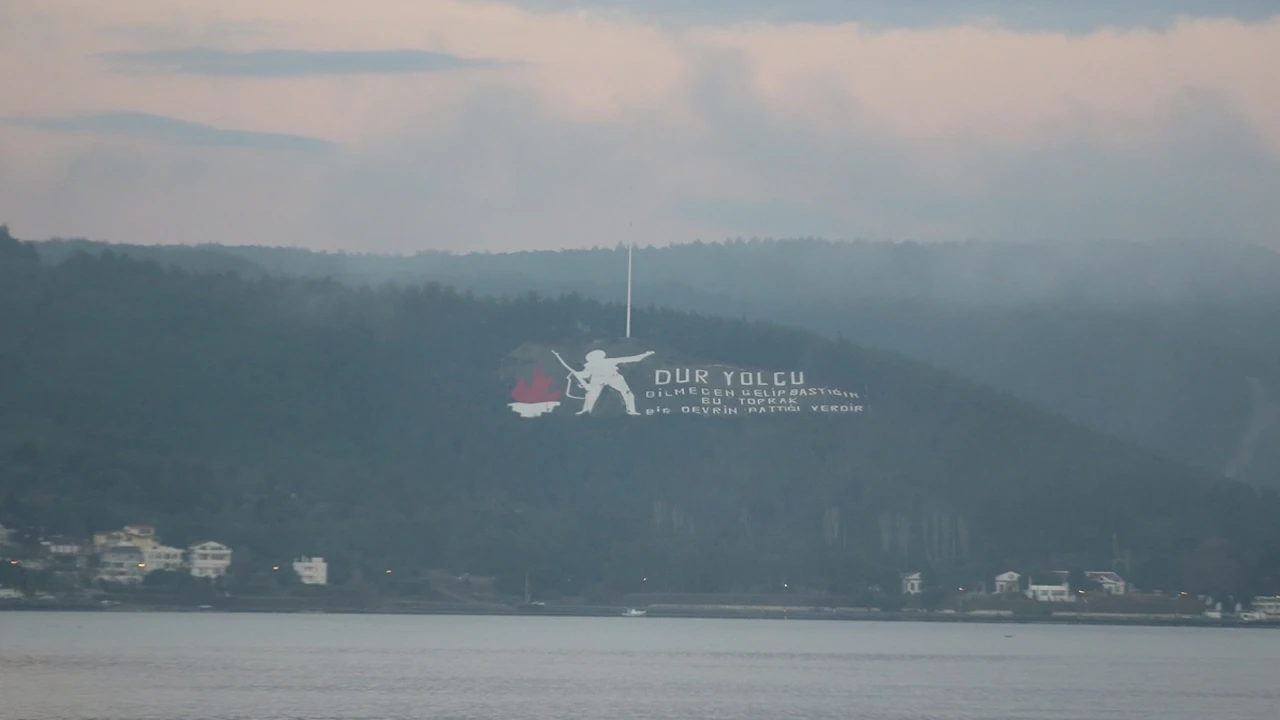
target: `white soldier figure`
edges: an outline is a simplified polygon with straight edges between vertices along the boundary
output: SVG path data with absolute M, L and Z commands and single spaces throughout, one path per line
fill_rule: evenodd
M 638 355 L 613 358 L 609 358 L 603 350 L 593 350 L 587 353 L 583 370 L 578 372 L 565 365 L 586 392 L 582 409 L 576 414 L 581 415 L 591 413 L 604 388 L 609 386 L 621 395 L 628 415 L 640 415 L 636 410 L 634 395 L 625 379 L 618 370 L 619 364 L 640 362 L 655 353 L 650 351 Z

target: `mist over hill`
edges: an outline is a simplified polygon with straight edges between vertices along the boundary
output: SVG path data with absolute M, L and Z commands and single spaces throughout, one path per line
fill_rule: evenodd
M 1117 241 L 1051 245 L 976 243 L 933 244 L 755 240 L 636 249 L 636 303 L 781 322 L 901 353 L 1017 396 L 1047 410 L 1184 462 L 1260 485 L 1280 487 L 1280 331 L 1280 255 L 1260 247 L 1202 242 L 1130 243 Z M 317 253 L 298 249 L 224 246 L 110 246 L 133 256 L 197 270 L 331 278 L 352 284 L 440 282 L 483 294 L 570 293 L 614 302 L 624 297 L 625 254 L 613 249 L 458 255 L 430 252 L 404 257 Z M 81 240 L 40 243 L 41 255 L 53 262 L 80 248 L 100 251 L 106 246 Z
M 948 577 L 982 579 L 1006 568 L 1115 567 L 1144 587 L 1243 595 L 1280 589 L 1280 496 L 1173 462 L 1036 409 L 1027 403 L 897 355 L 799 329 L 656 308 L 635 312 L 636 338 L 619 339 L 622 308 L 578 296 L 492 298 L 414 282 L 376 286 L 254 272 L 193 272 L 102 252 L 41 262 L 36 249 L 4 234 L 0 251 L 0 519 L 77 535 L 130 522 L 154 523 L 169 543 L 216 537 L 236 547 L 236 573 L 265 573 L 272 560 L 307 553 L 330 558 L 335 584 L 383 566 L 409 576 L 425 567 L 495 575 L 510 587 L 530 572 L 538 588 L 568 594 L 643 590 L 650 577 L 672 591 L 779 590 L 782 586 L 851 595 L 870 584 L 895 585 L 897 571 L 930 568 Z M 756 391 L 824 390 L 852 410 L 723 415 L 647 412 L 694 403 L 686 396 L 661 399 L 682 368 L 685 385 L 697 386 L 703 369 L 708 399 L 757 398 Z M 600 363 L 635 357 L 618 371 L 636 394 L 637 415 L 626 415 L 617 382 Z M 585 393 L 602 386 L 601 413 L 574 414 Z M 235 259 L 233 250 L 182 250 L 172 256 Z M 751 385 L 752 395 L 714 395 L 734 383 Z M 582 254 L 603 267 L 618 256 Z

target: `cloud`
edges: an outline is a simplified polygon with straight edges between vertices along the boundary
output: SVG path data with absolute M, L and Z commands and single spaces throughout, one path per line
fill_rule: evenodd
M 1019 29 L 1014 16 L 1102 5 L 1035 1 L 999 3 L 999 22 L 954 20 L 956 3 L 799 2 L 789 19 L 772 19 L 761 0 L 697 4 L 724 13 L 713 21 L 676 22 L 643 12 L 674 0 L 561 11 L 531 2 L 386 0 L 376 14 L 354 4 L 275 0 L 227 0 L 214 4 L 129 0 L 64 9 L 38 0 L 0 1 L 0 65 L 23 71 L 0 73 L 0 145 L 0 217 L 25 236 L 82 234 L 137 242 L 214 241 L 390 251 L 493 249 L 611 245 L 623 237 L 654 244 L 741 235 L 798 235 L 933 240 L 1200 236 L 1278 245 L 1280 182 L 1280 88 L 1272 79 L 1280 20 L 1248 21 L 1243 5 L 1227 5 L 1238 17 L 1167 20 L 1190 4 L 1114 3 L 1133 23 L 1099 30 Z M 429 58 L 486 58 L 485 72 L 432 71 Z M 920 22 L 873 14 L 933 8 Z M 864 19 L 818 13 L 865 9 Z
M 706 130 L 656 133 L 642 123 L 590 127 L 565 125 L 552 117 L 523 114 L 528 99 L 498 92 L 470 104 L 452 132 L 402 136 L 383 153 L 363 156 L 329 191 L 320 222 L 339 236 L 361 236 L 367 249 L 392 252 L 430 246 L 454 250 L 611 245 L 628 237 L 642 244 L 744 236 L 823 236 L 833 239 L 949 240 L 969 238 L 1023 241 L 1046 240 L 1220 238 L 1275 245 L 1280 207 L 1266 199 L 1280 190 L 1280 163 L 1269 157 L 1258 134 L 1211 93 L 1182 95 L 1166 107 L 1168 141 L 1119 149 L 1083 130 L 1033 148 L 991 148 L 964 136 L 925 147 L 912 139 L 857 135 L 799 125 L 773 114 L 751 89 L 749 73 L 728 61 L 709 66 L 697 86 L 697 114 L 707 120 Z
M 1252 22 L 1276 16 L 1280 11 L 1272 0 L 1053 0 L 913 0 L 904 3 L 879 0 L 704 0 L 694 3 L 687 0 L 515 0 L 520 6 L 540 11 L 607 10 L 678 25 L 696 24 L 773 23 L 856 23 L 867 28 L 934 28 L 968 24 L 993 25 L 1018 30 L 1088 33 L 1104 28 L 1146 28 L 1164 30 L 1184 18 L 1231 19 Z
M 269 150 L 283 150 L 311 153 L 330 151 L 336 146 L 332 143 L 314 138 L 296 135 L 226 129 L 164 116 L 135 112 L 98 112 L 62 117 L 27 118 L 8 118 L 5 122 L 51 132 L 78 133 L 144 137 L 174 144 L 215 148 L 239 148 Z
M 405 49 L 356 51 L 322 51 L 271 49 L 238 52 L 208 48 L 192 48 L 179 50 L 104 53 L 99 56 L 120 71 L 173 73 L 201 75 L 276 78 L 296 78 L 314 76 L 364 75 L 398 75 L 493 67 L 498 64 L 491 60 L 473 59 L 442 53 Z
M 1101 32 L 1078 38 L 1046 33 L 1024 33 L 969 27 L 870 33 L 855 25 L 709 28 L 696 32 L 701 44 L 741 56 L 754 92 L 761 97 L 769 113 L 813 126 L 853 134 L 910 138 L 925 144 L 948 138 L 975 140 L 992 147 L 1037 147 L 1085 128 L 1103 141 L 1129 147 L 1166 140 L 1168 102 L 1189 89 L 1217 93 L 1230 110 L 1251 122 L 1276 153 L 1280 153 L 1280 90 L 1260 73 L 1270 67 L 1280 35 L 1280 20 L 1252 26 L 1230 21 L 1184 22 L 1160 34 L 1145 30 Z
M 121 134 L 103 135 L 87 132 L 50 133 L 27 125 L 0 125 L 14 129 L 12 135 L 0 131 L 0 218 L 8 218 L 16 233 L 24 237 L 81 237 L 143 243 L 254 242 L 271 245 L 308 244 L 327 235 L 315 225 L 317 199 L 344 158 L 342 151 L 296 152 L 153 140 L 147 135 Z M 41 150 L 36 162 L 12 151 L 14 146 Z M 17 164 L 4 162 L 8 156 L 24 161 Z
M 701 226 L 720 228 L 727 235 L 746 237 L 841 237 L 847 235 L 849 223 L 837 215 L 801 203 L 772 200 L 750 200 L 728 197 L 679 201 L 669 206 L 673 216 Z
M 684 191 L 689 200 L 672 208 L 687 218 L 689 204 L 712 209 L 698 216 L 705 223 L 741 234 L 804 235 L 818 228 L 829 238 L 1042 240 L 1216 238 L 1280 246 L 1274 227 L 1280 227 L 1280 206 L 1266 199 L 1280 193 L 1280 163 L 1266 139 L 1219 94 L 1187 90 L 1154 109 L 1163 126 L 1159 140 L 1121 146 L 1094 133 L 1088 124 L 1049 136 L 1033 145 L 988 143 L 978 132 L 923 140 L 906 135 L 848 133 L 836 128 L 816 128 L 770 111 L 770 104 L 752 91 L 751 71 L 725 62 L 700 85 L 700 112 L 717 130 L 700 143 L 706 156 L 721 159 L 723 176 L 748 179 L 728 188 L 735 201 L 725 202 L 714 187 L 692 185 Z M 750 224 L 762 228 L 754 233 L 741 230 Z
M 1280 189 L 1280 165 L 1257 130 L 1231 110 L 1229 104 L 1213 93 L 1188 91 L 1168 103 L 1167 142 L 1116 149 L 1082 133 L 1034 153 L 1004 156 L 984 167 L 985 191 L 970 201 L 955 219 L 957 225 L 973 228 L 976 235 L 1032 240 L 1155 239 L 1233 239 L 1280 248 L 1280 207 L 1273 201 Z

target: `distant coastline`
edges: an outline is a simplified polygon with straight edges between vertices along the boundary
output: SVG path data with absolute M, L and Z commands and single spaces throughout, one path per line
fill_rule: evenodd
M 1244 621 L 1232 618 L 1212 618 L 1199 615 L 1054 612 L 1050 614 L 1022 614 L 966 613 L 942 611 L 882 611 L 854 608 L 768 607 L 708 605 L 646 606 L 644 618 L 795 620 L 882 622 L 888 621 L 994 624 L 1032 624 L 1176 627 L 1214 627 L 1280 629 L 1280 621 Z M 0 603 L 0 611 L 163 612 L 329 614 L 468 615 L 543 617 L 622 617 L 627 608 L 620 606 L 575 604 L 534 606 L 487 603 L 400 602 L 371 605 L 298 602 L 295 598 L 220 598 L 207 604 L 167 602 L 49 603 L 30 601 Z

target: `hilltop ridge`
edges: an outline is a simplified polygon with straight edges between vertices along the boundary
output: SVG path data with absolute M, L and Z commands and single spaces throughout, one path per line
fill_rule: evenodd
M 700 243 L 636 249 L 636 302 L 720 315 L 766 320 L 802 327 L 900 353 L 1020 397 L 1048 411 L 1186 463 L 1263 486 L 1280 487 L 1280 333 L 1280 255 L 1256 246 L 1186 241 L 1158 243 L 1099 242 L 1041 245 L 1026 243 L 840 243 L 803 239 Z M 78 249 L 115 251 L 192 269 L 260 276 L 275 275 L 332 278 L 352 285 L 439 282 L 485 295 L 576 293 L 610 302 L 624 298 L 625 258 L 612 249 L 462 254 L 425 252 L 401 258 L 354 254 L 318 253 L 299 249 L 224 246 L 150 247 L 59 241 L 36 246 L 52 262 Z

